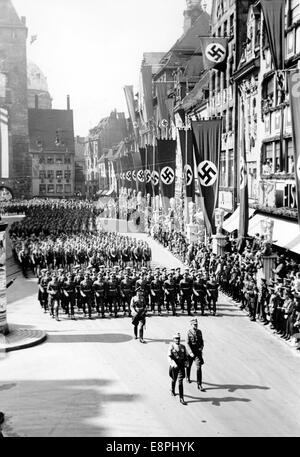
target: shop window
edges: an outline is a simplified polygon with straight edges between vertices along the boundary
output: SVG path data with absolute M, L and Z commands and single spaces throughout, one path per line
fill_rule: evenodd
M 57 184 L 56 187 L 56 193 L 61 194 L 63 193 L 63 190 L 64 188 L 62 184 Z
M 49 184 L 47 188 L 48 194 L 50 194 L 54 193 L 54 185 L 53 184 Z
M 65 193 L 69 193 L 70 195 L 71 191 L 71 185 L 69 184 L 65 184 L 64 189 L 65 187 Z

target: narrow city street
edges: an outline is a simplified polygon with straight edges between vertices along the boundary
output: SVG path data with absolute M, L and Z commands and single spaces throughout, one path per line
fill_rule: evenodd
M 166 316 L 148 316 L 145 335 L 147 345 L 133 339 L 132 319 L 125 317 L 87 320 L 80 316 L 74 322 L 61 315 L 61 322 L 55 321 L 42 311 L 37 299 L 37 279 L 23 279 L 16 265 L 8 258 L 8 271 L 18 275 L 14 285 L 8 289 L 8 320 L 10 324 L 30 326 L 47 331 L 47 341 L 39 346 L 1 355 L 0 409 L 5 412 L 6 420 L 3 430 L 4 435 L 10 437 L 66 436 L 109 437 L 180 437 L 300 436 L 300 424 L 299 401 L 300 358 L 298 353 L 259 323 L 250 322 L 246 314 L 221 294 L 217 316 L 198 316 L 199 327 L 203 332 L 205 342 L 203 371 L 205 392 L 197 391 L 194 366 L 192 370 L 192 384 L 184 383 L 186 406 L 180 404 L 178 396 L 171 398 L 167 353 L 168 345 L 175 332 L 180 332 L 184 342 L 191 318 L 185 315 L 176 317 Z M 154 263 L 172 266 L 178 266 L 178 260 L 154 241 L 150 241 L 153 251 Z

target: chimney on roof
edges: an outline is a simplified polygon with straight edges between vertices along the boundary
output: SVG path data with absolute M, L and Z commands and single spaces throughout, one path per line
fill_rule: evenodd
M 67 110 L 70 110 L 70 95 L 67 95 Z

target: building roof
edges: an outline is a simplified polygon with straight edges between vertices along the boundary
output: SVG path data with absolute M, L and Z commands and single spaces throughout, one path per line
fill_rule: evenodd
M 200 15 L 192 26 L 187 31 L 187 32 L 180 37 L 171 48 L 163 57 L 160 62 L 161 67 L 155 75 L 159 78 L 159 74 L 169 67 L 185 67 L 191 59 L 194 52 L 198 51 L 200 44 L 200 35 L 207 36 L 210 32 L 210 16 L 206 11 L 202 11 Z M 192 65 L 198 67 L 197 71 L 200 75 L 203 68 L 202 57 L 198 55 L 194 60 Z
M 143 54 L 143 60 L 142 65 L 148 65 L 152 67 L 152 73 L 155 74 L 160 68 L 160 62 L 161 60 L 165 55 L 167 53 L 163 52 L 148 52 Z
M 21 20 L 18 15 L 11 1 L 12 0 L 0 0 L 0 27 L 3 26 L 10 25 L 21 26 L 25 27 L 25 25 Z
M 42 149 L 43 151 L 60 152 L 68 150 L 68 152 L 73 153 L 75 149 L 74 142 L 73 110 L 28 109 L 28 116 L 29 133 L 30 143 L 30 151 L 38 151 Z M 59 138 L 60 142 L 56 144 L 57 137 Z
M 49 93 L 47 79 L 46 77 L 41 70 L 36 64 L 32 62 L 28 62 L 27 69 L 28 90 L 35 90 Z

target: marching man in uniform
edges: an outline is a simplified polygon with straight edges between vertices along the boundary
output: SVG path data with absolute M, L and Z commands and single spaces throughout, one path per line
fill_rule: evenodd
M 206 390 L 202 386 L 202 366 L 204 363 L 202 353 L 204 347 L 204 343 L 202 333 L 198 328 L 198 323 L 197 319 L 191 319 L 191 326 L 192 328 L 188 331 L 186 340 L 188 353 L 188 364 L 186 372 L 187 372 L 187 382 L 191 383 L 190 376 L 191 368 L 194 361 L 196 365 L 197 381 L 197 386 L 199 390 L 204 391 Z
M 145 300 L 143 291 L 139 286 L 136 290 L 136 294 L 131 300 L 130 307 L 132 318 L 132 323 L 134 326 L 134 333 L 135 339 L 138 339 L 138 327 L 139 329 L 139 338 L 141 343 L 145 343 L 143 337 L 144 329 L 146 322 L 146 318 L 147 306 Z
M 183 381 L 185 377 L 185 368 L 188 362 L 187 350 L 183 344 L 180 344 L 180 333 L 174 335 L 173 340 L 170 344 L 168 350 L 168 357 L 170 362 L 169 373 L 172 380 L 171 385 L 171 395 L 176 397 L 175 389 L 177 379 L 178 381 L 179 395 L 181 404 L 186 405 L 188 404 L 184 401 Z

